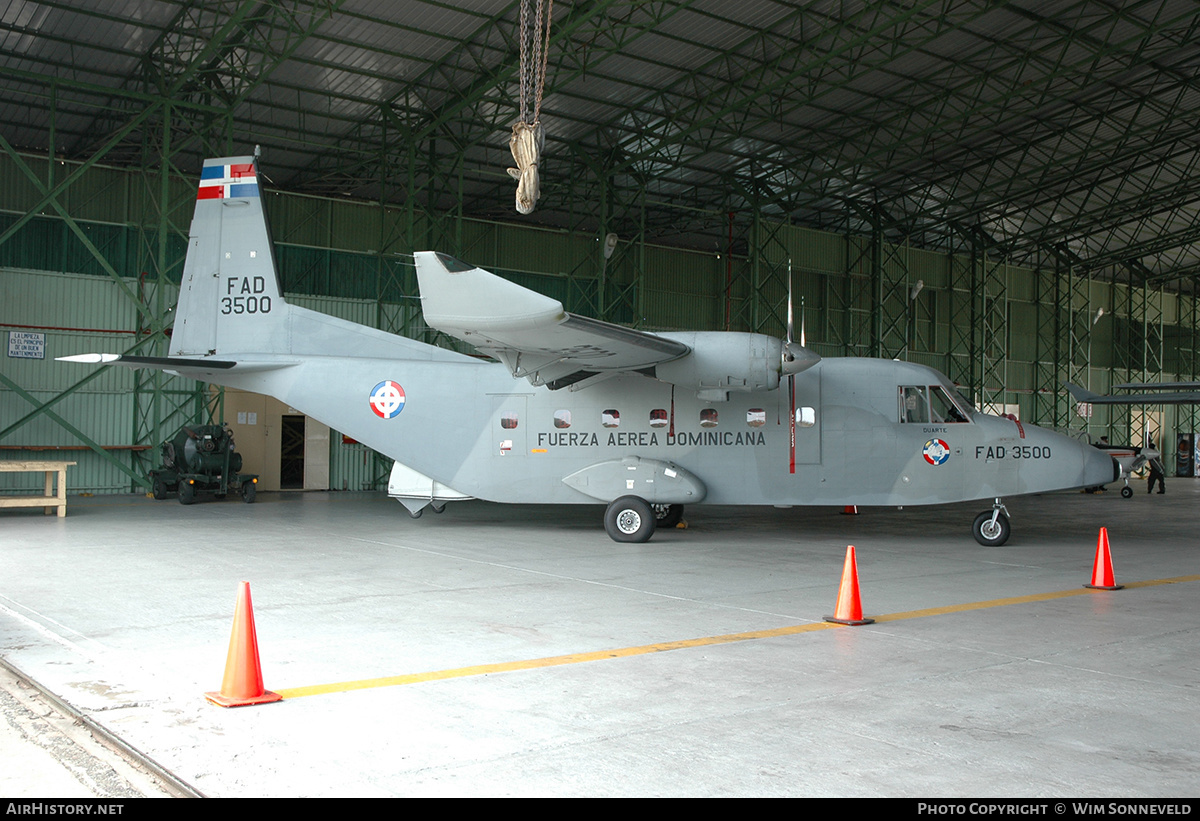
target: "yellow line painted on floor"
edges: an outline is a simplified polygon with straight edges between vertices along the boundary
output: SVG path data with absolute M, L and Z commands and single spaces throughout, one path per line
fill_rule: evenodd
M 717 645 L 800 634 L 843 627 L 833 623 L 818 622 L 778 628 L 651 644 L 632 647 L 472 666 L 428 672 L 274 690 L 285 699 L 394 686 L 496 673 L 535 669 L 636 656 L 682 649 Z M 1059 599 L 1082 595 L 1103 594 L 1107 592 L 1080 587 L 1076 589 L 910 611 L 873 617 L 876 623 L 882 623 Z M 1131 589 L 1178 583 L 1200 581 L 1200 574 L 1128 583 L 1124 587 Z

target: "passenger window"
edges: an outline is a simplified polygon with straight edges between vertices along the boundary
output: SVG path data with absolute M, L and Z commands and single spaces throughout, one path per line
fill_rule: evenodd
M 662 428 L 667 426 L 669 422 L 668 412 L 664 409 L 654 409 L 650 412 L 649 423 L 651 428 Z
M 764 427 L 766 421 L 766 414 L 764 409 L 758 408 L 752 408 L 747 411 L 747 426 L 754 428 Z
M 700 426 L 703 428 L 712 428 L 718 426 L 718 413 L 716 409 L 709 408 L 700 410 Z
M 502 429 L 515 429 L 518 425 L 518 418 L 516 413 L 506 411 L 501 414 L 500 422 Z
M 565 429 L 571 427 L 571 412 L 568 410 L 559 410 L 554 413 L 554 427 L 560 429 Z
M 602 412 L 602 426 L 606 428 L 615 428 L 619 427 L 620 419 L 619 411 L 612 409 L 607 409 Z
M 815 416 L 815 409 L 811 407 L 801 407 L 796 409 L 796 425 L 799 427 L 813 427 L 816 421 Z
M 922 386 L 901 386 L 899 390 L 900 404 L 900 423 L 929 423 L 928 403 L 926 395 L 926 389 Z

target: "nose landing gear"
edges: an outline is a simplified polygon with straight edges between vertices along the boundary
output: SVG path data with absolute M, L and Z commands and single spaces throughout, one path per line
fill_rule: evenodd
M 1010 535 L 1011 530 L 1006 508 L 998 497 L 994 502 L 992 510 L 983 512 L 976 517 L 973 524 L 973 534 L 976 541 L 983 546 L 998 547 L 1006 543 Z

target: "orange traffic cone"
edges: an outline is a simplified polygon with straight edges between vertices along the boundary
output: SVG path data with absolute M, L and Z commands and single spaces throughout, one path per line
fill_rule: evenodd
M 825 616 L 824 620 L 829 622 L 853 626 L 875 623 L 873 619 L 868 619 L 863 617 L 858 580 L 854 545 L 849 545 L 847 550 L 841 584 L 833 616 Z
M 841 514 L 846 515 L 857 515 L 858 513 L 856 505 L 845 505 Z
M 230 707 L 274 702 L 283 698 L 278 694 L 264 689 L 257 642 L 249 584 L 243 581 L 240 585 L 223 682 L 220 692 L 205 692 L 206 699 L 219 706 Z
M 1107 529 L 1101 526 L 1099 534 L 1091 583 L 1083 586 L 1091 589 L 1115 590 L 1122 589 L 1124 585 L 1116 585 L 1110 551 Z

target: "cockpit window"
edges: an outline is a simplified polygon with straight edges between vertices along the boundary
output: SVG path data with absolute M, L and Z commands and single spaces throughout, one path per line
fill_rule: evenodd
M 929 423 L 929 410 L 925 386 L 899 386 L 900 410 L 900 423 Z
M 971 415 L 965 403 L 953 392 L 941 384 L 930 386 L 899 386 L 899 422 L 904 423 L 967 423 L 971 421 Z
M 967 412 L 954 401 L 953 395 L 940 385 L 931 386 L 929 394 L 931 409 L 931 421 L 949 423 L 964 423 L 970 421 Z

